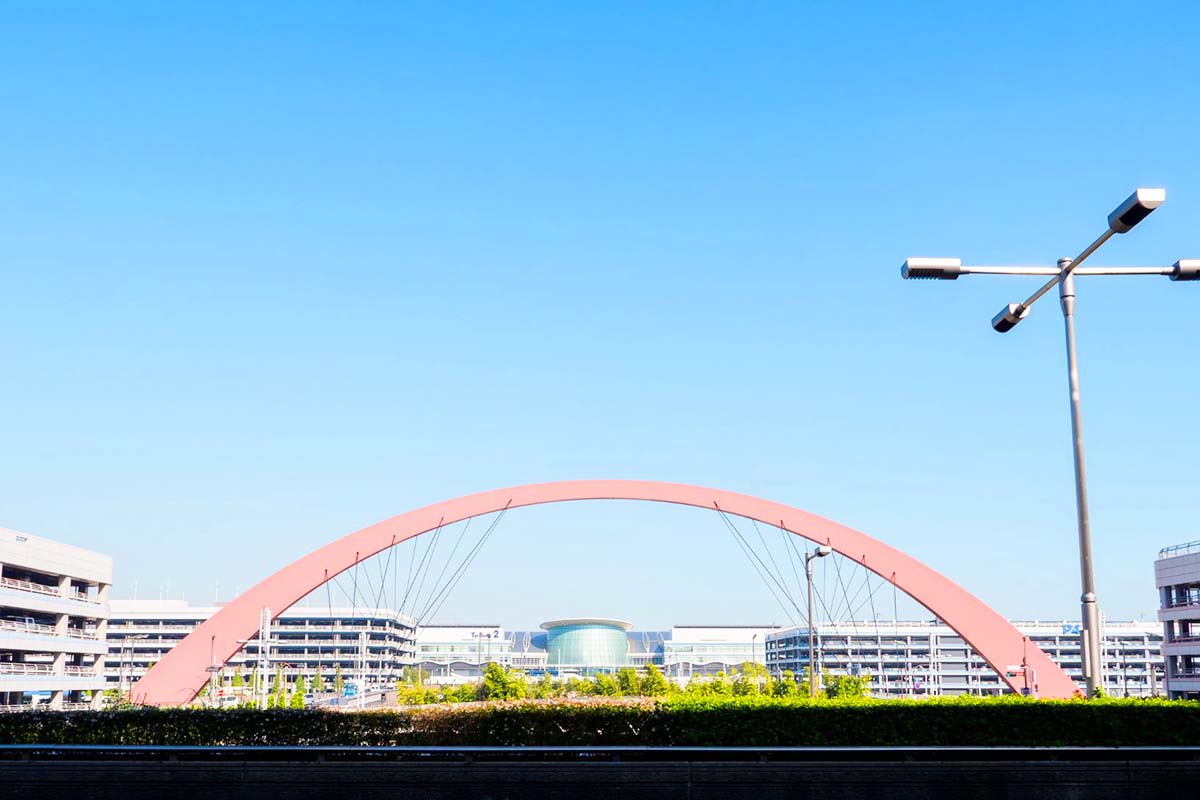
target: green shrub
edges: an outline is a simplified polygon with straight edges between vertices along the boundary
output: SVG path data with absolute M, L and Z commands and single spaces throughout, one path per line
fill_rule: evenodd
M 866 699 L 816 700 L 762 696 L 729 697 L 680 694 L 655 701 L 507 702 L 350 713 L 308 709 L 137 709 L 126 711 L 31 712 L 0 715 L 0 743 L 24 744 L 231 745 L 540 745 L 822 746 L 985 746 L 989 745 L 1074 746 L 1194 745 L 1200 741 L 1200 703 L 1157 700 L 1034 701 L 1018 697 L 882 701 Z

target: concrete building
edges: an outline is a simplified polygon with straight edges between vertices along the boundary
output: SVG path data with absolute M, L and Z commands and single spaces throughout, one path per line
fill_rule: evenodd
M 870 693 L 877 697 L 910 697 L 936 695 L 999 694 L 1009 691 L 998 675 L 949 627 L 938 622 L 864 622 L 825 623 L 816 628 L 815 649 L 822 671 L 833 674 L 870 675 Z M 1148 696 L 1161 694 L 1162 659 L 1160 649 L 1162 634 L 1155 622 L 1103 622 L 1102 686 L 1111 696 Z M 1083 689 L 1078 622 L 1013 622 L 1015 627 L 1051 657 Z M 767 634 L 766 663 L 773 675 L 788 670 L 803 676 L 808 664 L 808 627 L 792 627 Z
M 222 686 L 229 687 L 235 673 L 242 675 L 247 684 L 261 657 L 268 665 L 269 674 L 279 669 L 289 682 L 302 675 L 307 682 L 319 673 L 328 682 L 340 671 L 344 679 L 364 677 L 368 685 L 389 685 L 399 678 L 402 668 L 414 662 L 415 623 L 410 617 L 391 610 L 365 610 L 361 608 L 309 608 L 297 606 L 283 612 L 267 626 L 266 648 L 261 646 L 257 635 L 246 643 L 220 675 Z M 104 674 L 109 685 L 126 693 L 137 680 L 193 629 L 217 611 L 221 606 L 192 606 L 184 601 L 149 601 L 115 600 L 108 630 L 108 650 Z
M 1155 578 L 1160 604 L 1158 617 L 1162 624 L 1164 661 L 1168 696 L 1174 699 L 1200 699 L 1200 540 L 1161 549 L 1155 564 Z
M 103 671 L 112 569 L 112 557 L 0 527 L 0 708 L 17 711 L 45 698 L 51 708 L 99 707 L 105 682 Z

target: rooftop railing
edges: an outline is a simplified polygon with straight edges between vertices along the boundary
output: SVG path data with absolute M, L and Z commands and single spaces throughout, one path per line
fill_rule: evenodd
M 1200 553 L 1200 540 L 1193 541 L 1163 548 L 1159 551 L 1158 558 L 1161 559 L 1196 553 Z

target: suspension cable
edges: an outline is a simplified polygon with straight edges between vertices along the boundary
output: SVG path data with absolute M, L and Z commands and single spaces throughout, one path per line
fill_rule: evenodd
M 417 625 L 422 624 L 426 618 L 433 618 L 438 612 L 462 576 L 469 567 L 506 514 L 511 504 L 511 498 L 489 526 L 476 544 L 468 553 L 457 569 L 454 571 L 429 615 L 418 620 Z
M 393 534 L 391 542 L 387 549 L 388 556 L 385 564 L 381 567 L 379 576 L 380 580 L 380 584 L 379 591 L 376 596 L 375 605 L 375 615 L 379 616 L 381 603 L 384 598 L 386 586 L 386 577 L 391 565 L 392 558 L 395 548 L 395 535 Z M 381 562 L 377 555 L 375 563 L 380 564 Z
M 794 600 L 782 585 L 771 575 L 764 562 L 757 555 L 749 545 L 733 523 L 729 519 L 727 514 L 718 507 L 716 509 L 727 527 L 733 535 L 762 581 L 793 625 L 797 624 L 791 612 L 776 592 L 766 580 L 769 576 L 795 609 L 796 605 Z
M 439 524 L 432 534 L 433 538 L 426 546 L 421 558 L 416 569 L 418 582 L 423 582 L 422 575 L 425 570 L 428 557 L 431 549 L 437 536 L 441 531 L 443 520 L 439 520 Z M 410 582 L 406 589 L 404 600 L 402 604 L 402 609 L 406 607 L 413 588 L 413 584 L 410 575 Z M 413 596 L 413 603 L 414 611 L 417 604 L 417 597 Z M 414 551 L 421 545 L 418 541 L 414 546 Z
M 432 606 L 434 599 L 439 593 L 438 587 L 442 586 L 442 581 L 447 569 L 465 536 L 470 527 L 473 518 L 468 517 L 460 533 L 444 563 L 442 568 L 437 578 L 434 583 L 429 600 L 419 616 L 419 618 L 425 618 Z

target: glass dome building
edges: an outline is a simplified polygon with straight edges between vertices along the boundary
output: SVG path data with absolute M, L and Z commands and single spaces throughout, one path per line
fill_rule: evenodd
M 620 620 L 597 618 L 573 618 L 544 622 L 540 627 L 547 632 L 546 636 L 547 668 L 553 671 L 564 669 L 577 669 L 583 674 L 590 674 L 597 671 L 612 671 L 629 664 L 627 631 L 632 627 L 632 623 Z

